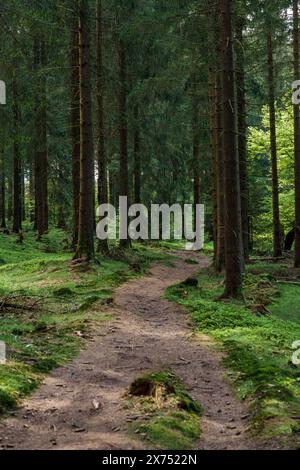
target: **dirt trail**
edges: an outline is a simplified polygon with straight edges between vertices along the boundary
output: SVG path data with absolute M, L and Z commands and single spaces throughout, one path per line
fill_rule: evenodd
M 158 265 L 153 268 L 149 277 L 131 281 L 116 291 L 116 306 L 111 310 L 115 320 L 106 328 L 100 327 L 79 357 L 71 363 L 58 369 L 47 378 L 43 384 L 12 417 L 0 423 L 0 447 L 5 448 L 28 449 L 138 449 L 144 447 L 140 442 L 131 440 L 126 434 L 129 412 L 123 409 L 122 404 L 124 393 L 136 376 L 144 372 L 167 368 L 172 368 L 184 382 L 190 394 L 205 407 L 205 415 L 202 421 L 203 434 L 198 449 L 247 449 L 256 447 L 247 434 L 247 410 L 235 399 L 231 388 L 224 378 L 224 372 L 219 362 L 221 357 L 209 348 L 204 337 L 201 341 L 191 338 L 188 315 L 178 306 L 161 298 L 167 287 L 185 279 L 208 264 L 208 259 L 198 257 L 199 265 L 186 264 L 184 258 L 192 255 L 182 252 L 173 267 Z

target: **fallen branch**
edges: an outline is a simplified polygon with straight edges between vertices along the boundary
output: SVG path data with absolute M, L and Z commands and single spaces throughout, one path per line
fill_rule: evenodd
M 1 298 L 0 303 L 0 313 L 4 313 L 8 311 L 29 311 L 31 312 L 37 310 L 38 304 L 43 302 L 44 298 L 41 297 L 32 299 L 23 295 L 12 295 L 6 296 Z

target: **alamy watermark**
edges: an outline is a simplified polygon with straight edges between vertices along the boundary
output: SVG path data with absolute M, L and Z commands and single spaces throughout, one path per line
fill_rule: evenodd
M 135 204 L 128 207 L 128 198 L 122 195 L 119 199 L 119 211 L 111 204 L 103 204 L 97 210 L 97 216 L 101 219 L 97 226 L 97 237 L 101 240 L 124 240 L 128 239 L 135 240 L 186 240 L 185 250 L 196 251 L 203 249 L 204 243 L 205 221 L 204 205 L 198 205 L 186 204 L 182 207 L 179 203 L 171 206 L 164 204 L 152 204 L 150 210 L 143 204 Z M 117 230 L 117 223 L 119 219 L 119 225 Z
M 292 363 L 295 365 L 300 365 L 300 341 L 295 341 L 292 345 L 292 349 L 295 350 L 295 351 L 292 356 Z
M 0 80 L 0 103 L 1 105 L 5 105 L 6 103 L 6 85 L 4 81 Z
M 6 344 L 2 341 L 0 341 L 0 365 L 6 363 Z

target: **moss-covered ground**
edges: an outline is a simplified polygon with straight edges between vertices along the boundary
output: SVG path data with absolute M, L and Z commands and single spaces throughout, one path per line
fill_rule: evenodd
M 6 342 L 7 352 L 7 361 L 5 365 L 0 365 L 0 412 L 16 405 L 20 399 L 32 391 L 41 381 L 46 373 L 74 357 L 95 325 L 109 320 L 104 306 L 111 303 L 115 288 L 133 277 L 144 274 L 151 263 L 158 261 L 169 263 L 169 257 L 156 249 L 137 244 L 129 254 L 111 259 L 99 259 L 99 263 L 88 266 L 82 265 L 76 266 L 71 262 L 72 254 L 67 248 L 68 237 L 64 231 L 52 230 L 39 242 L 31 231 L 24 231 L 24 241 L 21 245 L 14 235 L 1 234 L 0 245 L 0 341 Z
M 201 431 L 201 424 L 200 422 L 202 411 L 201 405 L 194 401 L 186 391 L 181 381 L 170 371 L 162 371 L 155 373 L 149 374 L 139 377 L 131 386 L 126 404 L 127 407 L 140 417 L 130 427 L 130 433 L 132 436 L 139 437 L 149 445 L 167 450 L 180 450 L 193 449 L 200 437 Z
M 249 401 L 253 413 L 252 430 L 268 436 L 295 436 L 300 433 L 300 368 L 292 362 L 293 343 L 300 340 L 300 287 L 296 284 L 282 284 L 278 282 L 277 275 L 281 278 L 286 266 L 256 264 L 249 267 L 244 283 L 245 302 L 223 302 L 219 300 L 224 288 L 224 277 L 216 275 L 213 270 L 200 272 L 194 285 L 181 284 L 169 289 L 167 293 L 168 298 L 181 304 L 190 311 L 196 332 L 206 333 L 216 340 L 216 345 L 226 351 L 225 363 L 240 399 Z

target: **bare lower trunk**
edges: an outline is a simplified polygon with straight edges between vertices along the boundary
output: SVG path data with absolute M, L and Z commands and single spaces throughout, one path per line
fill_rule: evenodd
M 273 247 L 274 257 L 282 257 L 282 252 L 280 223 L 279 200 L 278 178 L 277 155 L 276 125 L 275 96 L 274 72 L 273 53 L 273 42 L 271 29 L 269 29 L 267 35 L 268 68 L 269 101 L 269 110 L 270 132 L 271 157 L 272 169 L 272 191 L 273 213 Z
M 21 167 L 21 210 L 22 222 L 25 221 L 26 221 L 26 204 L 25 185 L 25 169 L 23 164 Z
M 300 114 L 299 105 L 294 105 L 294 141 L 295 163 L 295 221 L 295 267 L 300 268 Z M 299 0 L 293 0 L 293 8 L 294 26 L 293 30 L 294 62 L 294 79 L 295 81 L 299 79 Z
M 217 195 L 217 170 L 216 147 L 216 142 L 215 119 L 215 88 L 214 84 L 215 80 L 215 74 L 211 67 L 209 73 L 209 91 L 210 113 L 210 145 L 212 164 L 212 190 L 213 212 L 213 230 L 214 252 L 214 263 L 216 263 L 217 257 L 217 243 L 218 235 L 217 212 L 218 208 Z
M 1 162 L 0 160 L 1 170 L 1 227 L 2 229 L 6 229 L 6 197 L 5 176 L 5 172 L 4 151 L 4 145 L 1 150 L 1 156 L 0 154 Z
M 136 124 L 136 128 L 134 132 L 134 203 L 136 204 L 140 204 L 141 202 L 141 159 L 140 136 L 140 131 L 138 127 L 138 124 Z
M 57 209 L 57 228 L 64 230 L 67 228 L 65 213 L 66 201 L 66 192 L 65 194 L 66 181 L 64 169 L 62 164 L 60 162 L 58 167 L 57 188 L 57 203 L 56 201 Z
M 129 193 L 128 188 L 128 160 L 127 137 L 127 94 L 126 71 L 126 53 L 125 46 L 122 40 L 120 40 L 118 46 L 119 74 L 120 89 L 119 92 L 119 125 L 120 147 L 120 196 L 128 196 Z M 120 248 L 124 249 L 130 247 L 130 240 L 127 232 L 127 238 L 121 239 L 120 242 Z M 119 223 L 122 224 L 122 216 Z
M 20 117 L 18 102 L 18 96 L 16 80 L 14 78 L 13 85 L 13 97 L 14 101 L 13 106 L 14 128 L 14 148 L 13 171 L 13 233 L 19 233 L 22 229 L 21 202 L 21 161 L 19 141 Z
M 234 64 L 234 58 L 232 34 L 232 0 L 221 0 L 220 4 L 221 8 L 221 27 L 223 78 L 223 115 L 224 149 L 225 189 L 225 248 L 226 280 L 225 297 L 237 297 L 241 294 L 242 284 L 242 263 L 241 236 L 241 215 L 240 192 L 239 165 L 237 138 L 237 121 L 236 98 Z
M 38 94 L 36 104 L 36 141 L 35 164 L 35 193 L 36 215 L 36 227 L 39 238 L 48 231 L 48 159 L 47 134 L 46 79 L 44 69 L 47 61 L 46 56 L 46 44 L 44 38 L 39 34 L 35 39 L 35 65 L 39 75 Z
M 217 272 L 222 272 L 225 267 L 225 198 L 224 175 L 224 154 L 222 112 L 223 112 L 222 105 L 222 90 L 221 77 L 219 71 L 216 74 L 215 108 L 215 128 L 216 150 L 216 167 L 217 189 L 217 249 L 215 266 Z
M 79 231 L 77 248 L 75 258 L 80 258 L 84 257 L 88 260 L 94 259 L 94 166 L 92 142 L 91 101 L 90 64 L 89 49 L 89 40 L 88 25 L 89 9 L 87 0 L 80 0 L 79 19 L 79 59 L 80 81 L 80 189 L 79 212 Z
M 99 206 L 108 203 L 107 176 L 107 169 L 105 145 L 104 119 L 103 98 L 103 79 L 102 36 L 102 0 L 96 0 L 96 38 L 97 72 L 97 149 L 98 171 L 98 202 Z M 98 250 L 105 255 L 109 253 L 108 240 L 99 240 L 98 245 Z
M 10 223 L 11 222 L 13 215 L 13 180 L 11 176 L 8 179 L 8 196 L 7 215 L 7 219 Z
M 35 198 L 35 187 L 34 168 L 34 163 L 33 159 L 30 159 L 29 174 L 29 216 L 30 222 L 34 222 L 35 216 L 35 208 L 34 210 L 35 202 L 34 204 Z
M 244 255 L 246 263 L 249 259 L 249 197 L 247 173 L 247 151 L 246 128 L 246 97 L 245 92 L 244 47 L 243 34 L 244 20 L 238 17 L 236 25 L 237 53 L 237 71 L 236 75 L 237 81 L 237 93 L 238 115 L 238 139 L 239 155 L 240 177 L 241 199 L 242 236 Z
M 71 34 L 71 113 L 70 117 L 71 125 L 72 161 L 72 179 L 73 201 L 73 232 L 72 247 L 76 248 L 78 240 L 79 224 L 79 208 L 80 186 L 80 86 L 79 63 L 79 46 L 78 16 L 75 12 L 72 19 Z
M 196 231 L 197 227 L 197 218 L 196 220 L 197 212 L 197 206 L 201 204 L 201 196 L 200 173 L 200 139 L 199 132 L 200 134 L 199 121 L 199 99 L 196 94 L 199 92 L 195 88 L 194 95 L 192 98 L 192 121 L 193 143 L 193 197 L 194 215 L 193 230 Z M 193 81 L 196 83 L 196 76 Z

